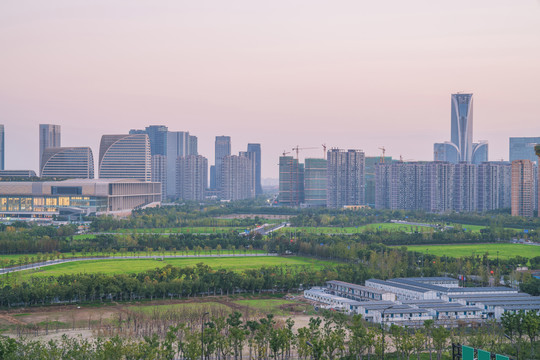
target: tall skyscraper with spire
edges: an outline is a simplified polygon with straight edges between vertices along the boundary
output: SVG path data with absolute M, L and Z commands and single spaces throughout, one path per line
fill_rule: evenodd
M 434 161 L 447 161 L 453 163 L 465 162 L 470 163 L 479 164 L 488 160 L 488 145 L 487 141 L 481 141 L 477 143 L 473 143 L 473 94 L 458 93 L 451 95 L 451 141 L 447 142 L 434 144 Z

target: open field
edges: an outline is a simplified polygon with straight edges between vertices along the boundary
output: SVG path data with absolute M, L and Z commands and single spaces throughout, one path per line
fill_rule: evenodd
M 0 334 L 14 334 L 18 332 L 33 336 L 37 335 L 46 339 L 79 330 L 84 332 L 83 336 L 88 337 L 108 335 L 115 335 L 102 330 L 118 325 L 119 321 L 123 321 L 124 327 L 130 327 L 134 323 L 126 322 L 127 318 L 137 318 L 139 322 L 152 324 L 169 322 L 180 323 L 188 323 L 192 321 L 199 321 L 203 313 L 208 312 L 211 316 L 226 316 L 234 311 L 238 311 L 247 319 L 256 319 L 273 313 L 278 321 L 283 321 L 288 317 L 292 317 L 296 323 L 295 328 L 306 326 L 309 319 L 308 315 L 314 315 L 313 308 L 306 302 L 282 299 L 282 295 L 237 295 L 229 297 L 223 296 L 174 300 L 160 300 L 124 303 L 123 304 L 113 303 L 86 305 L 65 305 L 0 311 Z M 133 336 L 133 332 L 128 335 Z
M 88 257 L 104 257 L 113 256 L 117 257 L 126 256 L 142 256 L 193 255 L 198 255 L 205 256 L 203 255 L 236 254 L 263 254 L 264 250 L 246 250 L 244 253 L 244 249 L 234 251 L 226 249 L 222 249 L 218 254 L 218 250 L 203 250 L 199 253 L 192 250 L 186 251 L 182 250 L 172 251 L 153 251 L 149 252 L 145 251 L 125 252 L 88 252 L 84 253 L 78 252 L 61 253 L 58 258 L 55 254 L 54 259 L 60 258 L 61 259 L 66 259 Z M 14 261 L 14 266 L 19 265 L 19 260 L 24 264 L 37 262 L 37 254 L 10 254 L 8 255 L 0 255 L 0 269 L 4 266 L 12 266 L 5 262 L 8 261 Z M 42 262 L 45 255 L 41 253 L 41 258 Z
M 279 230 L 280 232 L 289 233 L 293 233 L 296 231 L 300 231 L 313 234 L 352 234 L 367 231 L 375 231 L 379 230 L 392 231 L 400 231 L 409 233 L 418 232 L 428 232 L 435 231 L 435 228 L 427 226 L 411 225 L 396 223 L 375 223 L 356 227 L 287 227 Z M 488 228 L 488 226 L 464 224 L 452 224 L 449 226 L 459 227 L 465 231 L 474 232 L 479 232 L 483 229 Z M 514 230 L 517 232 L 523 232 L 523 229 L 508 228 L 504 228 L 510 230 Z
M 410 232 L 419 231 L 419 232 L 430 231 L 430 227 L 399 224 L 391 223 L 376 223 L 355 227 L 289 227 L 278 230 L 278 231 L 287 233 L 291 232 L 300 231 L 307 233 L 320 234 L 352 234 L 367 231 L 385 230 L 389 231 L 393 230 L 398 231 Z
M 89 273 L 106 273 L 104 274 L 136 273 L 145 271 L 170 265 L 179 267 L 186 266 L 194 266 L 200 262 L 211 267 L 237 271 L 252 269 L 257 269 L 263 266 L 307 266 L 321 268 L 326 265 L 335 265 L 335 262 L 317 260 L 309 258 L 297 257 L 262 256 L 260 257 L 221 257 L 207 258 L 203 257 L 197 258 L 165 258 L 164 260 L 144 259 L 108 260 L 96 260 L 72 262 L 54 265 L 34 270 L 27 270 L 12 274 L 11 277 L 18 277 L 22 280 L 37 276 L 57 276 L 66 274 Z
M 407 250 L 431 254 L 441 256 L 455 257 L 457 258 L 466 256 L 477 255 L 483 256 L 487 252 L 490 258 L 494 258 L 507 259 L 512 257 L 521 256 L 527 258 L 532 258 L 536 256 L 540 256 L 540 246 L 520 244 L 500 243 L 494 244 L 466 244 L 444 245 L 423 245 L 407 246 Z

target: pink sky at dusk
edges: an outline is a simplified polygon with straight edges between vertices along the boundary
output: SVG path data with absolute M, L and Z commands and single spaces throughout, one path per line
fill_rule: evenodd
M 286 1 L 250 1 L 46 0 L 3 0 L 0 4 L 0 122 L 6 126 L 6 169 L 38 169 L 38 123 L 50 123 L 62 125 L 62 146 L 92 146 L 96 162 L 101 135 L 119 133 L 151 125 L 167 125 L 170 130 L 188 131 L 199 138 L 199 153 L 214 161 L 214 136 L 231 135 L 233 154 L 245 149 L 248 142 L 261 142 L 263 154 L 263 178 L 276 177 L 279 154 L 298 144 L 302 147 L 334 147 L 363 149 L 368 157 L 380 155 L 379 147 L 385 146 L 389 156 L 432 161 L 434 142 L 450 140 L 450 94 L 459 91 L 474 92 L 474 139 L 490 141 L 490 160 L 508 159 L 508 136 L 540 136 L 540 2 L 536 0 L 459 0 L 447 2 L 429 0 L 347 1 L 292 0 Z M 322 148 L 300 155 L 321 158 Z

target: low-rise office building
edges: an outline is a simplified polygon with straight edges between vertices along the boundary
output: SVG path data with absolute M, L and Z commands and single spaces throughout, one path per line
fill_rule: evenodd
M 0 217 L 19 218 L 50 218 L 61 215 L 119 214 L 118 215 L 128 214 L 134 209 L 146 206 L 159 204 L 161 200 L 161 194 L 160 183 L 147 182 L 131 179 L 69 179 L 71 180 L 58 181 L 28 182 L 24 181 L 8 182 L 0 182 Z

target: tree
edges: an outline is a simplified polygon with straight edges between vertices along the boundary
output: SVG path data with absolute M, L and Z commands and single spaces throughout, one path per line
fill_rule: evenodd
M 440 360 L 442 355 L 442 351 L 445 349 L 450 333 L 447 329 L 441 326 L 433 329 L 432 334 L 434 347 L 437 352 L 437 360 Z

